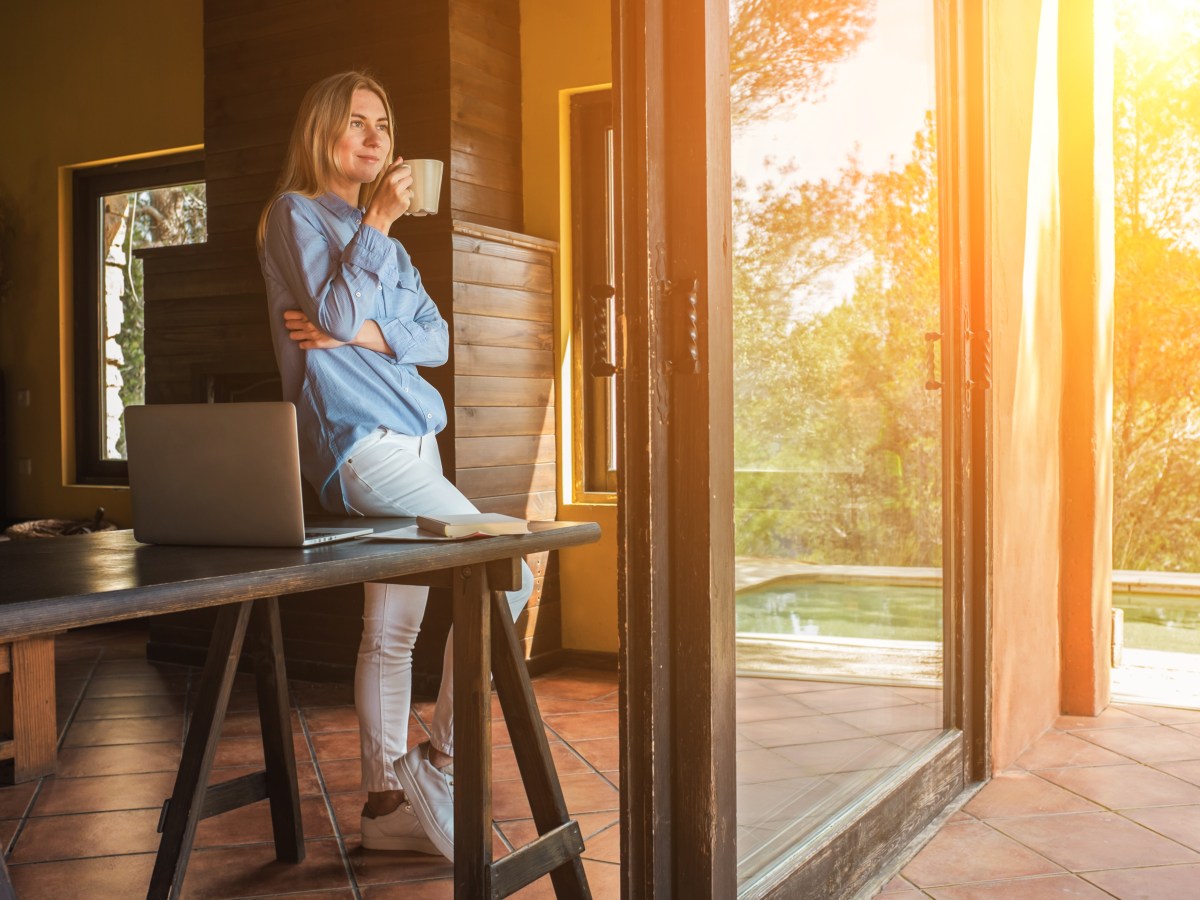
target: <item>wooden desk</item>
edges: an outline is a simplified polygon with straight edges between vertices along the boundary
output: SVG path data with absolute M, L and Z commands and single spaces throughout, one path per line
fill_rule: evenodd
M 221 606 L 173 792 L 159 822 L 163 835 L 147 897 L 179 896 L 198 821 L 261 799 L 270 799 L 277 858 L 299 862 L 304 850 L 278 610 L 278 595 L 365 581 L 434 584 L 453 588 L 456 746 L 455 776 L 455 897 L 464 900 L 505 896 L 550 872 L 558 897 L 590 897 L 580 857 L 584 844 L 577 824 L 569 819 L 504 594 L 520 576 L 519 558 L 525 554 L 593 542 L 600 536 L 595 523 L 530 523 L 535 533 L 470 541 L 412 544 L 365 540 L 328 544 L 309 549 L 168 547 L 138 544 L 129 531 L 0 544 L 0 642 L 77 627 L 210 606 Z M 494 680 L 540 838 L 497 862 L 492 860 L 491 827 L 490 674 Z M 246 637 L 254 651 L 266 770 L 208 788 L 207 783 L 237 664 Z M 380 530 L 411 523 L 412 519 L 354 519 Z M 14 897 L 6 868 L 0 858 L 0 898 Z

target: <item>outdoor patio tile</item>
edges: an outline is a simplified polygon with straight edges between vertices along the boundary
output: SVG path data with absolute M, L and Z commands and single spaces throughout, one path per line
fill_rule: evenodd
M 1097 716 L 1061 716 L 1055 721 L 1054 726 L 1058 731 L 1083 731 L 1101 729 L 1139 727 L 1153 726 L 1155 722 L 1130 711 L 1113 707 L 1109 707 Z
M 771 696 L 777 693 L 769 685 L 765 679 L 759 679 L 744 677 L 737 677 L 735 684 L 735 697 L 739 706 L 743 700 L 753 698 Z
M 917 888 L 910 882 L 898 874 L 888 882 L 880 891 L 880 895 L 889 895 L 902 892 L 910 892 L 917 891 Z
M 1152 832 L 1114 812 L 1051 815 L 990 820 L 989 824 L 1070 871 L 1078 872 L 1099 869 L 1200 862 L 1200 855 Z
M 939 727 L 921 729 L 916 731 L 887 733 L 882 735 L 884 739 L 911 752 L 919 750 L 929 745 L 944 733 L 940 726 L 941 716 L 941 711 L 937 709 L 929 719 L 939 722 Z
M 305 843 L 306 858 L 298 864 L 276 860 L 274 845 L 269 842 L 232 847 L 198 848 L 192 853 L 187 870 L 185 895 L 190 900 L 220 900 L 224 898 L 256 896 L 294 892 L 338 889 L 348 885 L 348 877 L 335 840 L 314 840 Z
M 1016 765 L 1027 770 L 1035 771 L 1043 769 L 1083 766 L 1113 765 L 1129 762 L 1127 758 L 1100 747 L 1075 735 L 1051 731 L 1038 738 L 1033 745 L 1018 757 Z
M 927 890 L 932 886 L 962 884 L 1062 872 L 1060 866 L 982 823 L 963 823 L 944 826 L 902 871 L 902 876 L 919 887 Z
M 772 722 L 746 723 L 738 726 L 739 733 L 761 746 L 770 748 L 864 737 L 864 732 L 855 726 L 830 716 L 812 716 L 799 718 L 783 719 Z
M 1136 765 L 1113 766 L 1042 770 L 1038 774 L 1045 779 L 1110 809 L 1120 809 L 1200 803 L 1200 788 L 1149 767 Z
M 803 678 L 764 678 L 756 679 L 743 677 L 738 680 L 754 681 L 760 684 L 766 689 L 778 694 L 803 694 L 824 691 L 844 689 L 845 684 L 841 682 L 831 681 L 812 680 Z
M 752 784 L 740 784 L 737 788 L 737 822 L 749 826 L 761 826 L 777 822 L 786 827 L 818 808 L 840 792 L 840 784 L 827 778 L 794 777 L 771 782 Z
M 768 749 L 753 749 L 736 753 L 736 780 L 739 785 L 775 781 L 809 774 L 781 754 Z
M 894 692 L 915 702 L 941 707 L 943 690 L 939 687 L 899 686 L 889 688 Z
M 1145 763 L 1192 760 L 1200 760 L 1200 737 L 1169 726 L 1152 725 L 1148 727 L 1097 731 L 1082 735 L 1085 739 L 1105 748 Z
M 149 884 L 155 860 L 154 853 L 142 853 L 67 860 L 23 865 L 10 863 L 9 872 L 16 895 L 24 900 L 56 900 L 60 898 L 115 898 L 143 895 Z
M 740 724 L 752 722 L 818 714 L 817 710 L 810 705 L 799 700 L 796 695 L 770 693 L 762 696 L 743 699 L 739 698 L 736 705 L 736 721 Z
M 852 712 L 838 713 L 837 718 L 852 725 L 869 734 L 882 735 L 912 732 L 940 727 L 942 719 L 942 712 L 920 704 L 910 704 L 905 706 L 895 706 Z
M 1081 898 L 1085 900 L 1103 900 L 1110 896 L 1076 875 L 1064 874 L 935 888 L 929 890 L 928 894 L 937 900 L 1024 900 L 1058 900 L 1062 898 Z
M 1005 772 L 995 776 L 963 807 L 971 814 L 982 819 L 1000 816 L 1029 815 L 1044 813 L 1057 813 L 1095 811 L 1099 809 L 1096 805 L 1033 774 L 1026 772 Z
M 1090 872 L 1083 876 L 1119 900 L 1160 900 L 1192 898 L 1197 896 L 1197 886 L 1200 882 L 1200 864 L 1183 865 Z
M 1164 836 L 1177 841 L 1194 850 L 1200 851 L 1200 805 L 1179 806 L 1124 810 L 1122 815 Z
M 855 686 L 841 689 L 813 693 L 805 696 L 805 704 L 824 713 L 843 713 L 861 710 L 876 710 L 911 705 L 913 701 L 899 694 L 890 688 L 877 686 Z
M 1200 724 L 1200 709 L 1194 708 L 1181 708 L 1147 705 L 1135 705 L 1119 703 L 1114 705 L 1115 708 L 1146 718 L 1163 725 Z
M 911 756 L 908 751 L 880 738 L 863 737 L 851 739 L 777 748 L 774 752 L 788 760 L 797 767 L 803 775 L 820 775 L 866 769 L 875 769 L 897 765 Z
M 1159 763 L 1155 767 L 1160 770 L 1195 785 L 1200 785 L 1200 760 Z

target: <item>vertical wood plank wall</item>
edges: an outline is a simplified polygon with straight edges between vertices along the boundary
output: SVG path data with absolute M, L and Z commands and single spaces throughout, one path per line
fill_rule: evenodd
M 522 236 L 519 0 L 402 0 L 384 5 L 364 0 L 205 0 L 205 145 L 209 240 L 203 245 L 146 251 L 147 403 L 271 398 L 279 391 L 254 237 L 259 215 L 274 188 L 296 110 L 307 87 L 326 75 L 351 68 L 365 69 L 386 85 L 394 104 L 396 152 L 408 158 L 437 158 L 447 162 L 439 215 L 399 220 L 391 233 L 405 243 L 455 337 L 450 362 L 422 373 L 440 390 L 452 416 L 439 441 L 447 475 L 482 508 L 549 520 L 556 515 L 553 366 L 553 243 Z M 353 628 L 333 621 L 330 606 L 347 606 L 313 597 L 285 604 L 284 623 L 290 664 L 298 677 L 337 677 L 353 664 Z M 562 644 L 557 586 L 551 559 L 530 559 L 539 585 L 521 628 L 529 657 L 551 658 Z M 151 629 L 159 658 L 183 658 L 202 625 L 175 619 Z M 433 640 L 448 626 L 432 605 L 425 625 Z M 322 644 L 322 635 L 337 635 L 334 648 Z

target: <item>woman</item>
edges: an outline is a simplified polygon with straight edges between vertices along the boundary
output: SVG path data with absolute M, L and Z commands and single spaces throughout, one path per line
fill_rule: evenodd
M 447 424 L 441 395 L 417 373 L 416 366 L 443 365 L 448 355 L 448 330 L 402 244 L 387 237 L 390 226 L 410 206 L 412 178 L 401 158 L 392 159 L 392 110 L 383 86 L 362 72 L 348 72 L 328 77 L 311 88 L 303 100 L 290 141 L 278 189 L 262 214 L 258 233 L 260 260 L 267 288 L 275 352 L 286 397 L 297 405 L 302 469 L 326 510 L 339 514 L 382 516 L 475 512 L 474 506 L 442 475 L 435 434 Z M 360 724 L 363 783 L 368 795 L 361 818 L 362 844 L 367 849 L 415 850 L 453 857 L 453 734 L 451 637 L 445 648 L 442 682 L 427 741 L 407 749 L 413 650 L 429 589 L 369 583 L 365 585 L 364 628 L 356 667 L 355 702 Z M 527 602 L 534 580 L 524 563 L 522 588 L 507 595 L 514 619 Z

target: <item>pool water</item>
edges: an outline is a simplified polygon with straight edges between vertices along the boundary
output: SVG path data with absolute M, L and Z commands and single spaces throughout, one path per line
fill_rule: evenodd
M 923 641 L 942 640 L 941 591 L 939 587 L 835 582 L 797 579 L 742 590 L 736 596 L 736 628 L 739 633 L 749 633 Z M 1114 592 L 1113 605 L 1124 611 L 1124 644 L 1129 648 L 1200 654 L 1200 597 L 1176 594 L 1157 594 Z
M 740 591 L 736 598 L 736 630 L 741 633 L 785 634 L 799 636 L 845 637 L 891 640 L 941 641 L 941 589 L 932 587 L 834 582 L 805 580 L 774 582 L 767 586 Z

